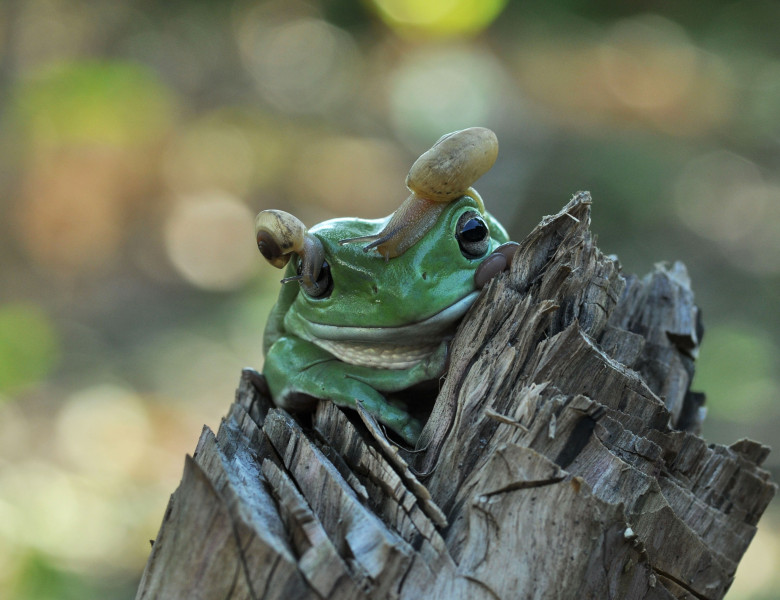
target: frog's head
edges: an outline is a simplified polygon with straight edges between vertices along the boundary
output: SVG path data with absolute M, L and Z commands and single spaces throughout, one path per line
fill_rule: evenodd
M 259 213 L 256 224 L 258 246 L 266 260 L 281 269 L 296 255 L 282 283 L 301 287 L 285 317 L 285 326 L 298 335 L 333 350 L 331 342 L 365 344 L 430 345 L 442 339 L 473 302 L 486 277 L 485 272 L 496 272 L 495 266 L 487 268 L 492 258 L 502 259 L 493 252 L 508 239 L 503 227 L 486 212 L 480 195 L 470 186 L 493 165 L 497 155 L 497 139 L 491 130 L 474 128 L 446 135 L 412 165 L 406 183 L 412 195 L 391 216 L 380 220 L 334 219 L 308 229 L 295 217 L 282 211 L 268 210 Z M 355 242 L 368 242 L 364 247 Z

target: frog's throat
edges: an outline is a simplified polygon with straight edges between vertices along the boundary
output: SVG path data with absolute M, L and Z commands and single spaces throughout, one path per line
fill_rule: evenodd
M 434 352 L 444 339 L 452 336 L 456 324 L 465 314 L 479 295 L 479 291 L 474 291 L 447 307 L 424 320 L 395 327 L 337 326 L 310 322 L 297 316 L 292 323 L 286 321 L 285 325 L 294 330 L 296 334 L 320 347 L 346 363 L 377 368 L 394 369 L 405 369 L 413 366 Z

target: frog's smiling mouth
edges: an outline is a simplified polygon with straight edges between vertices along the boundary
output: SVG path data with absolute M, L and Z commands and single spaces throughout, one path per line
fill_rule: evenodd
M 453 334 L 455 326 L 468 310 L 479 295 L 479 291 L 473 291 L 454 303 L 424 320 L 394 327 L 338 326 L 312 322 L 296 318 L 296 328 L 301 336 L 329 352 L 339 359 L 350 364 L 369 366 L 377 368 L 402 369 L 412 366 L 432 353 L 445 338 Z

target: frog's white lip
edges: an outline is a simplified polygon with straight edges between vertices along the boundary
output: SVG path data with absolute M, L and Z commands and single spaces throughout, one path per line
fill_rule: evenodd
M 311 322 L 306 322 L 304 326 L 313 339 L 351 342 L 374 343 L 378 344 L 389 343 L 396 345 L 408 343 L 416 345 L 429 341 L 438 341 L 451 331 L 452 325 L 464 316 L 479 295 L 480 291 L 473 291 L 454 303 L 424 320 L 404 325 L 391 327 L 373 327 L 337 326 Z

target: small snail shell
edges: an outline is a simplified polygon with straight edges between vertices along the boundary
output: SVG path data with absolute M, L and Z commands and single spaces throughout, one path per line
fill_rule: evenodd
M 284 211 L 271 209 L 261 211 L 256 218 L 255 225 L 258 248 L 266 260 L 275 267 L 282 268 L 288 263 L 291 253 L 299 253 L 303 247 L 307 230 L 304 224 L 296 217 Z
M 433 147 L 419 157 L 412 166 L 406 179 L 406 185 L 414 193 L 420 197 L 439 202 L 449 202 L 463 195 L 470 186 L 493 166 L 498 154 L 498 141 L 496 135 L 490 130 L 479 126 L 447 134 L 439 139 Z
M 256 218 L 256 235 L 258 248 L 266 260 L 272 265 L 280 269 L 286 266 L 292 254 L 297 254 L 301 259 L 299 275 L 291 278 L 286 278 L 283 282 L 300 279 L 304 285 L 317 287 L 317 282 L 322 268 L 325 255 L 323 246 L 320 240 L 308 231 L 304 224 L 296 217 L 289 213 L 280 210 L 269 209 L 260 212 Z

